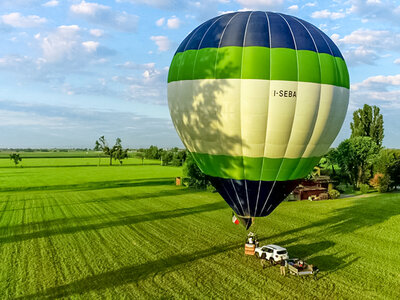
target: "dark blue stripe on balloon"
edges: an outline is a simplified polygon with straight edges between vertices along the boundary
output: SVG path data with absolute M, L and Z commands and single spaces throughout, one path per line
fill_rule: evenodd
M 226 28 L 223 36 L 221 42 L 220 47 L 222 47 L 234 45 L 238 45 L 243 46 L 244 37 L 246 29 L 247 22 L 250 14 L 250 12 L 247 12 L 243 13 L 239 13 L 233 17 Z
M 198 27 L 186 37 L 177 50 L 177 52 L 183 52 L 187 50 L 195 50 L 205 48 L 214 48 L 232 46 L 257 46 L 275 48 L 287 48 L 301 50 L 307 50 L 330 54 L 334 56 L 343 58 L 338 48 L 328 36 L 315 26 L 303 20 L 288 15 L 269 12 L 256 11 L 252 12 L 246 11 L 226 14 L 207 21 Z
M 317 28 L 313 25 L 305 21 L 298 19 L 296 19 L 300 22 L 306 27 L 312 37 L 317 47 L 317 52 L 321 53 L 325 53 L 333 55 L 333 54 L 328 45 L 322 34 L 322 31 Z
M 222 36 L 223 36 L 225 28 L 231 20 L 235 18 L 236 14 L 230 14 L 224 15 L 220 17 L 220 19 L 209 27 L 208 31 L 205 34 L 200 45 L 200 49 L 203 48 L 218 48 Z
M 287 22 L 292 31 L 295 38 L 296 45 L 298 50 L 308 50 L 316 52 L 316 48 L 310 34 L 304 26 L 298 21 L 296 19 L 289 16 L 285 15 L 282 14 L 282 16 Z
M 244 46 L 251 46 L 270 47 L 269 33 L 269 29 L 266 17 L 266 12 L 256 12 L 252 13 L 248 23 L 246 37 L 245 41 Z
M 294 44 L 293 37 L 287 24 L 283 18 L 279 14 L 273 13 L 268 12 L 267 15 L 269 20 L 271 36 L 270 38 L 271 42 L 271 48 L 285 48 L 296 49 Z
M 261 217 L 269 215 L 292 191 L 296 187 L 299 182 L 298 180 L 284 181 L 262 181 L 236 180 L 214 177 L 209 177 L 210 181 L 224 199 L 237 215 L 245 217 Z
M 216 18 L 214 18 L 207 21 L 201 25 L 196 29 L 194 30 L 197 30 L 189 41 L 184 49 L 187 50 L 195 50 L 199 49 L 199 45 L 203 38 L 206 33 L 213 24 L 218 23 L 220 17 Z M 215 20 L 219 19 L 218 20 L 218 21 Z

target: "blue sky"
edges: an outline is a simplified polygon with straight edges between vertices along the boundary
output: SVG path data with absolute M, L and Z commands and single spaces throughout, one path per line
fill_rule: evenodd
M 294 15 L 312 23 L 320 28 L 337 43 L 348 64 L 351 81 L 351 92 L 349 110 L 345 123 L 334 145 L 350 135 L 349 125 L 353 111 L 366 103 L 379 106 L 384 116 L 385 128 L 384 147 L 400 148 L 400 1 L 371 0 L 325 1 L 265 0 L 206 0 L 202 1 L 164 0 L 118 0 L 102 1 L 62 0 L 2 0 L 0 4 L 0 34 L 2 43 L 0 49 L 0 148 L 23 147 L 93 147 L 96 139 L 103 134 L 111 142 L 120 136 L 125 147 L 146 147 L 153 144 L 163 147 L 182 146 L 169 117 L 166 93 L 166 79 L 170 62 L 177 47 L 187 34 L 204 21 L 221 13 L 242 10 L 269 10 Z

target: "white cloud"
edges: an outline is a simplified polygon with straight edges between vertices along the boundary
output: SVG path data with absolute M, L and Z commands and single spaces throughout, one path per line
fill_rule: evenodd
M 351 85 L 351 96 L 353 103 L 357 104 L 366 103 L 372 104 L 376 104 L 382 107 L 393 108 L 400 109 L 400 73 L 395 75 L 380 75 L 369 77 L 361 82 L 357 83 Z
M 96 37 L 100 37 L 104 35 L 104 31 L 100 29 L 92 29 L 89 31 L 91 35 Z
M 336 40 L 342 44 L 358 45 L 362 45 L 369 48 L 375 48 L 373 49 L 382 48 L 395 50 L 399 50 L 400 44 L 400 34 L 395 32 L 384 30 L 377 30 L 365 29 L 361 28 L 354 31 L 340 39 Z
M 278 8 L 282 5 L 284 1 L 282 0 L 236 0 L 241 6 L 242 4 L 242 8 L 255 9 L 259 9 L 263 10 L 270 9 L 274 9 Z
M 316 11 L 312 13 L 311 17 L 314 18 L 319 18 L 335 20 L 338 19 L 343 18 L 347 15 L 345 13 L 341 12 L 332 12 L 326 9 L 318 11 Z
M 54 127 L 61 126 L 63 119 L 62 117 L 54 117 L 48 116 L 44 117 L 39 115 L 36 113 L 29 112 L 13 111 L 0 109 L 0 126 L 34 126 L 38 125 L 48 127 Z
M 386 57 L 388 51 L 400 51 L 400 34 L 392 31 L 382 30 L 373 30 L 360 28 L 341 38 L 338 34 L 331 35 L 332 40 L 339 45 L 342 50 L 344 56 L 350 65 L 367 64 L 372 65 L 377 59 Z
M 161 18 L 156 21 L 156 25 L 160 27 L 164 25 L 165 21 L 165 18 L 163 17 Z
M 193 15 L 194 15 L 199 22 L 203 22 L 218 14 L 218 7 L 219 3 L 225 4 L 228 3 L 228 0 L 201 0 L 203 1 L 195 0 L 134 0 L 116 0 L 116 2 L 121 3 L 130 3 L 135 5 L 146 5 L 160 9 L 165 9 L 171 11 L 184 11 Z M 283 3 L 283 0 L 257 0 L 263 2 L 268 2 L 272 3 L 272 4 L 276 2 Z M 248 1 L 240 0 L 244 3 Z M 253 0 L 248 0 L 251 2 Z
M 315 7 L 316 6 L 316 2 L 309 2 L 303 5 L 305 6 L 302 7 Z
M 386 0 L 382 1 L 378 0 L 378 1 L 371 0 L 367 1 L 361 0 L 351 0 L 350 2 L 351 6 L 349 10 L 350 13 L 359 15 L 362 19 L 367 20 L 379 20 L 390 21 L 396 24 L 400 24 L 400 6 L 398 5 L 398 1 L 394 1 Z
M 29 58 L 29 57 L 25 56 L 11 55 L 13 56 L 8 56 L 0 57 L 0 69 L 6 69 L 10 70 L 13 69 L 18 71 L 18 70 L 22 71 L 24 68 L 29 69 L 25 67 L 30 66 L 37 64 L 38 66 L 41 62 L 40 60 L 36 61 L 36 62 Z
M 343 51 L 343 55 L 346 61 L 349 66 L 353 66 L 362 64 L 366 64 L 373 65 L 375 61 L 379 58 L 379 56 L 376 52 L 376 51 L 370 49 L 363 46 L 358 47 Z
M 126 31 L 135 31 L 137 26 L 138 16 L 126 13 L 127 12 L 119 12 L 113 11 L 111 7 L 100 4 L 83 1 L 80 3 L 71 5 L 70 10 L 74 14 L 81 17 L 90 22 L 104 26 L 109 26 L 119 30 Z
M 133 67 L 143 70 L 141 78 L 137 76 L 117 76 L 113 77 L 113 81 L 121 84 L 126 86 L 126 97 L 130 100 L 150 103 L 162 105 L 167 105 L 167 97 L 166 92 L 168 68 L 167 67 L 160 69 L 155 68 L 155 64 L 151 63 L 147 64 L 147 66 L 139 64 L 136 64 L 129 62 L 129 67 Z
M 111 7 L 96 3 L 91 3 L 83 1 L 81 3 L 73 5 L 71 5 L 70 10 L 74 13 L 82 15 L 94 16 L 97 14 L 101 14 L 102 11 L 109 11 Z
M 18 12 L 14 12 L 6 15 L 2 15 L 1 18 L 2 23 L 17 28 L 27 28 L 36 27 L 41 25 L 47 22 L 46 18 L 43 18 L 35 15 L 23 16 L 19 13 Z
M 299 9 L 298 5 L 293 5 L 289 7 L 288 6 L 288 10 L 293 11 L 297 11 Z
M 78 25 L 71 25 L 67 26 L 63 25 L 58 27 L 55 32 L 50 33 L 48 36 L 42 38 L 39 36 L 40 41 L 43 52 L 43 56 L 47 61 L 51 62 L 55 62 L 62 61 L 65 59 L 72 60 L 76 55 L 81 44 L 80 41 L 80 37 L 79 33 L 80 29 Z
M 123 3 L 121 2 L 126 2 L 134 4 L 138 4 L 147 5 L 153 7 L 161 8 L 165 9 L 170 8 L 181 8 L 184 4 L 185 1 L 175 0 L 116 0 L 116 2 Z
M 159 51 L 164 52 L 162 51 L 167 51 L 170 49 L 171 45 L 171 43 L 167 36 L 152 36 L 149 38 L 153 41 L 154 41 L 157 46 Z
M 43 4 L 42 5 L 42 6 L 47 7 L 55 7 L 59 5 L 59 1 L 55 0 L 51 0 Z
M 96 51 L 99 45 L 99 42 L 91 41 L 84 41 L 86 42 L 82 42 L 82 46 L 84 46 L 84 48 L 85 48 L 87 52 L 91 53 Z
M 83 31 L 78 25 L 60 26 L 54 31 L 44 36 L 40 34 L 35 35 L 35 38 L 38 42 L 42 50 L 42 58 L 49 64 L 61 64 L 65 69 L 77 68 L 81 69 L 85 64 L 98 62 L 102 58 L 101 56 L 112 54 L 112 50 L 100 46 L 99 42 L 88 40 L 82 40 L 81 34 Z
M 331 38 L 333 42 L 338 43 L 340 36 L 340 35 L 335 33 L 331 35 Z
M 178 29 L 180 26 L 180 19 L 178 17 L 174 16 L 170 18 L 167 21 L 167 27 L 171 29 Z
M 130 61 L 126 61 L 125 63 L 117 65 L 118 67 L 126 69 L 140 70 L 141 69 L 152 69 L 155 67 L 155 63 L 153 62 L 148 63 L 140 64 Z
M 395 59 L 393 63 L 396 64 L 400 64 L 400 58 L 396 58 L 398 59 Z
M 366 79 L 360 83 L 355 83 L 357 84 L 352 85 L 352 89 L 355 90 L 359 90 L 363 88 L 373 89 L 381 91 L 383 90 L 387 90 L 388 86 L 399 86 L 400 88 L 400 74 L 396 74 L 398 75 L 390 75 L 386 76 L 382 75 L 373 76 Z

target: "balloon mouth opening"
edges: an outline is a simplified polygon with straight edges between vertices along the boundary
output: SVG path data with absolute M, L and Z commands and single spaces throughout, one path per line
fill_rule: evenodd
M 241 221 L 240 222 L 246 229 L 247 230 L 249 229 L 254 222 L 254 217 L 247 217 L 239 216 L 238 214 L 237 218 Z

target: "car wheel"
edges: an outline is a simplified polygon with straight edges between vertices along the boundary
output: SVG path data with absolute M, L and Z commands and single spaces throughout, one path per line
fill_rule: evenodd
M 269 258 L 271 259 L 269 260 L 271 265 L 275 265 L 275 262 L 273 258 Z

